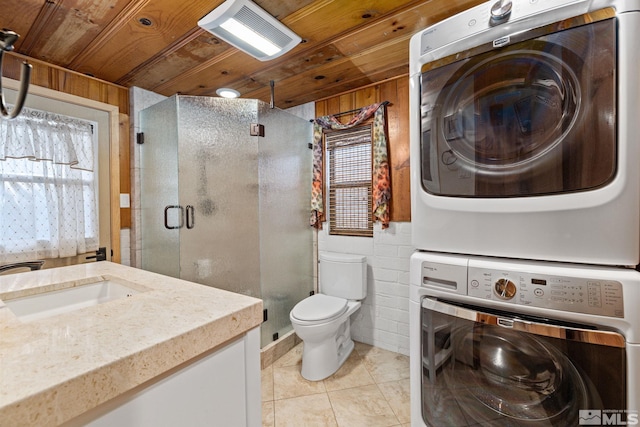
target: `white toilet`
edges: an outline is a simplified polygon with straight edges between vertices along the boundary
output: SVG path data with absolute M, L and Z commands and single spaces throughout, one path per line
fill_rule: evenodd
M 360 308 L 362 299 L 366 296 L 367 284 L 366 275 L 367 267 L 365 256 L 324 252 L 319 254 L 319 293 L 304 299 L 294 306 L 290 314 L 290 319 L 296 333 L 303 342 L 302 368 L 301 373 L 306 380 L 318 381 L 328 377 L 337 371 L 355 347 L 350 335 L 350 316 Z

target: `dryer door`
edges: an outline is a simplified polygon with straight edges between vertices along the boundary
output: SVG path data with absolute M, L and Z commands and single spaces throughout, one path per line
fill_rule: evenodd
M 423 333 L 421 345 L 423 360 L 422 393 L 422 414 L 426 425 L 485 426 L 563 426 L 576 425 L 598 410 L 624 411 L 626 407 L 626 362 L 625 339 L 617 333 L 573 326 L 565 326 L 513 317 L 505 313 L 492 312 L 426 298 L 422 302 L 422 317 Z
M 443 66 L 431 63 L 424 65 L 421 80 L 421 129 L 422 185 L 425 191 L 435 195 L 473 197 L 523 197 L 591 190 L 606 185 L 614 178 L 616 170 L 615 100 L 616 80 L 616 20 L 610 19 L 559 31 L 556 26 L 549 26 L 553 33 L 518 42 L 482 53 L 465 52 L 448 59 L 457 61 Z

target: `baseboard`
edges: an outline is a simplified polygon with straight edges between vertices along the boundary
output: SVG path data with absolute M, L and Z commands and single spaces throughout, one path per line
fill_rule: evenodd
M 261 349 L 261 369 L 264 369 L 269 366 L 275 361 L 281 357 L 298 344 L 303 341 L 294 333 L 296 332 L 292 330 L 282 337 Z

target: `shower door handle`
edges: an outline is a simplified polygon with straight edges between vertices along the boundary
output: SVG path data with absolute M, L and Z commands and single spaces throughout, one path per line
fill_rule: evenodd
M 187 205 L 185 210 L 186 216 L 186 228 L 189 229 L 193 229 L 195 224 L 195 210 L 193 206 L 191 205 Z
M 166 229 L 177 229 L 181 228 L 184 224 L 184 210 L 182 206 L 178 205 L 167 205 L 164 210 L 164 225 Z M 171 210 L 172 209 L 179 209 L 180 213 L 179 214 L 179 222 L 177 226 L 170 226 L 168 217 L 169 215 L 169 210 Z

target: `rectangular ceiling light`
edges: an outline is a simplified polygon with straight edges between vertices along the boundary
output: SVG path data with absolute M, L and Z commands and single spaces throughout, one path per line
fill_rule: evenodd
M 257 5 L 249 0 L 227 0 L 197 22 L 199 26 L 246 53 L 262 61 L 266 61 L 279 57 L 300 43 L 301 38 Z

